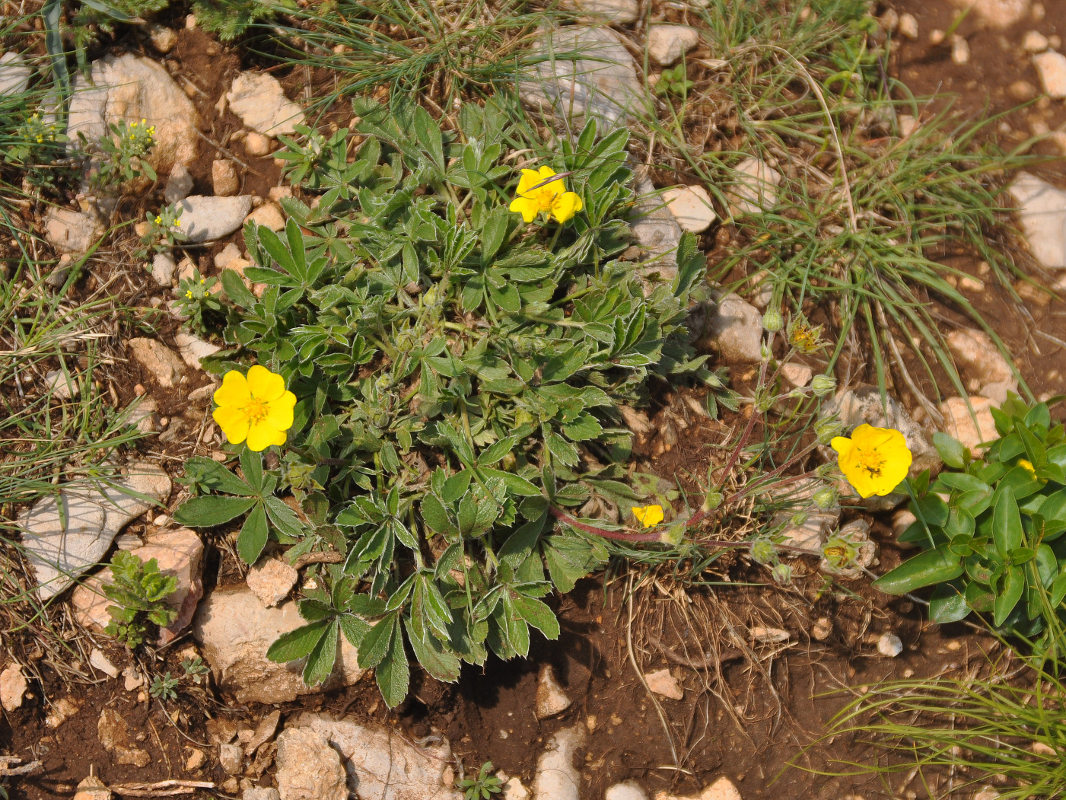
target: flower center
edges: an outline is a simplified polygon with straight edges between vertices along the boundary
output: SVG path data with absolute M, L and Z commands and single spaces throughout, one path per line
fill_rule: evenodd
M 875 450 L 870 450 L 858 449 L 857 458 L 859 468 L 868 472 L 871 477 L 880 477 L 886 459 L 879 453 Z
M 243 411 L 247 415 L 250 424 L 254 425 L 262 422 L 266 417 L 268 413 L 268 404 L 264 401 L 251 397 L 249 401 L 244 407 Z

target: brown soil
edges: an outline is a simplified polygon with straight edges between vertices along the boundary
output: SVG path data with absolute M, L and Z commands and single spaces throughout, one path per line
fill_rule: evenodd
M 835 800 L 854 793 L 868 800 L 929 796 L 918 777 L 832 778 L 816 773 L 872 757 L 862 742 L 819 742 L 826 721 L 863 686 L 883 679 L 987 669 L 996 645 L 990 638 L 963 626 L 930 627 L 912 602 L 877 594 L 863 580 L 828 587 L 811 562 L 795 561 L 796 583 L 788 589 L 769 586 L 766 571 L 729 556 L 689 579 L 708 587 L 683 591 L 667 570 L 588 580 L 556 602 L 564 634 L 557 643 L 536 639 L 529 659 L 466 669 L 457 686 L 443 686 L 416 674 L 410 699 L 394 712 L 387 711 L 372 682 L 286 706 L 282 716 L 307 708 L 331 710 L 360 720 L 393 721 L 412 738 L 443 732 L 469 772 L 486 760 L 530 786 L 537 756 L 553 731 L 579 722 L 587 727 L 582 797 L 599 799 L 608 785 L 633 777 L 650 789 L 694 793 L 721 774 L 734 780 L 746 800 L 792 797 Z M 39 678 L 22 709 L 0 717 L 0 752 L 43 763 L 43 770 L 11 787 L 11 798 L 65 798 L 91 769 L 108 784 L 171 779 L 213 781 L 226 797 L 240 792 L 222 771 L 208 733 L 227 719 L 230 727 L 253 727 L 271 709 L 234 706 L 207 687 L 162 704 L 141 691 L 126 692 L 119 679 L 84 684 L 58 672 L 22 636 L 14 636 L 3 645 L 35 661 Z M 930 28 L 947 29 L 953 17 L 945 0 L 897 0 L 892 6 L 917 16 L 922 35 L 917 42 L 902 42 L 892 68 L 918 94 L 958 91 L 957 107 L 970 116 L 1000 112 L 1015 104 L 1007 88 L 1019 78 L 1036 85 L 1036 75 L 1020 53 L 1020 37 L 1031 28 L 1066 37 L 1066 8 L 1048 1 L 1044 20 L 1002 32 L 981 31 L 970 18 L 958 28 L 971 44 L 970 64 L 954 66 L 948 53 L 926 41 Z M 240 121 L 215 106 L 241 64 L 238 55 L 196 30 L 180 29 L 177 45 L 163 63 L 189 90 L 205 123 L 201 159 L 191 167 L 198 192 L 210 193 L 211 160 L 229 156 L 247 166 L 241 191 L 265 196 L 281 175 L 272 158 L 252 159 L 232 137 Z M 1066 375 L 1053 376 L 1048 364 L 1066 364 L 1065 304 L 1029 304 L 1025 312 L 1001 292 L 964 290 L 978 310 L 997 325 L 1035 394 L 1066 392 Z M 650 469 L 694 489 L 745 419 L 739 415 L 720 423 L 694 417 L 679 393 L 660 398 L 653 429 L 674 428 L 677 442 L 662 449 L 649 442 L 636 450 Z M 99 742 L 98 723 L 103 709 L 114 709 L 130 724 L 135 746 L 149 753 L 144 768 L 116 764 Z M 1066 122 L 1066 105 L 1038 104 L 1004 117 L 1010 129 L 996 130 L 1006 145 L 1025 138 L 1036 119 L 1053 129 Z M 538 721 L 533 714 L 538 673 L 549 664 L 574 704 L 558 718 Z M 188 404 L 193 384 L 174 394 L 152 389 L 166 416 L 206 419 L 210 402 Z M 657 697 L 645 691 L 639 675 L 668 667 L 686 689 L 683 702 Z M 113 390 L 124 405 L 149 378 L 120 359 L 112 375 Z M 184 436 L 149 446 L 151 454 L 177 466 L 204 443 Z M 208 565 L 221 584 L 241 579 L 220 540 Z M 132 304 L 163 296 L 145 274 L 124 276 Z M 180 642 L 160 653 L 150 672 L 180 674 Z M 884 571 L 901 559 L 884 525 L 875 528 Z M 904 653 L 894 660 L 878 654 L 874 642 L 886 631 L 901 636 Z M 55 729 L 44 721 L 64 697 L 74 700 L 79 711 Z M 759 642 L 749 633 L 755 626 L 782 628 L 790 637 L 778 643 Z M 88 292 L 112 277 L 105 254 L 94 260 Z M 192 252 L 205 275 L 214 273 L 211 257 L 225 241 Z M 131 663 L 131 654 L 97 637 L 119 670 Z M 1048 162 L 1037 170 L 1047 179 L 1066 185 L 1063 163 Z M 824 642 L 811 638 L 816 619 L 831 619 L 833 631 Z M 961 321 L 956 311 L 937 304 L 945 329 Z M 179 328 L 169 320 L 153 331 L 167 344 Z M 950 264 L 979 276 L 977 261 L 956 256 Z M 194 748 L 207 756 L 200 768 L 185 770 Z M 292 92 L 300 77 L 278 75 Z M 270 771 L 249 781 L 269 783 Z M 141 49 L 139 39 L 118 44 Z

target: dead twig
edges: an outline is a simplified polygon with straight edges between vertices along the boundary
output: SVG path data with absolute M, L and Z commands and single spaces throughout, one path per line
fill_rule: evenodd
M 44 764 L 39 760 L 35 760 L 19 766 L 13 766 L 21 761 L 21 757 L 9 755 L 0 755 L 0 777 L 5 777 L 18 776 L 30 774 L 42 768 Z
M 216 783 L 209 781 L 194 781 L 170 779 L 154 783 L 134 783 L 113 785 L 109 787 L 113 793 L 125 796 L 138 797 L 172 796 L 192 793 L 199 789 L 215 789 Z

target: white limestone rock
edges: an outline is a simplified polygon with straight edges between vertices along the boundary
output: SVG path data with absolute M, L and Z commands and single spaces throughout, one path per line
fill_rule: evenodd
M 185 372 L 185 366 L 181 358 L 174 352 L 157 340 L 141 337 L 137 337 L 127 341 L 127 347 L 132 358 L 146 370 L 157 384 L 164 388 L 173 388 L 181 382 Z
M 252 199 L 251 195 L 243 195 L 224 197 L 194 195 L 185 198 L 177 204 L 181 211 L 181 229 L 185 232 L 187 243 L 194 244 L 214 240 L 227 235 L 240 228 L 251 208 Z
M 47 600 L 64 590 L 76 577 L 99 562 L 122 527 L 156 503 L 169 497 L 171 482 L 166 473 L 155 464 L 135 463 L 130 466 L 125 476 L 118 479 L 113 487 L 95 487 L 85 481 L 73 482 L 62 489 L 56 497 L 47 497 L 40 500 L 20 517 L 19 525 L 27 559 L 34 569 L 41 599 Z
M 586 729 L 582 723 L 556 732 L 549 741 L 537 762 L 533 787 L 533 800 L 580 800 L 580 775 L 574 764 L 575 752 L 585 743 Z
M 1011 27 L 1025 18 L 1030 12 L 1031 0 L 949 0 L 955 8 L 962 10 L 971 9 L 975 18 L 985 26 L 995 29 L 1001 30 Z
M 736 166 L 733 185 L 727 194 L 732 215 L 736 217 L 751 214 L 757 214 L 771 209 L 777 203 L 778 189 L 783 177 L 777 170 L 756 158 L 747 158 Z
M 1005 400 L 1008 392 L 1017 392 L 1018 384 L 1009 364 L 988 335 L 980 330 L 968 328 L 960 328 L 952 331 L 945 336 L 945 342 L 969 388 L 999 404 Z
M 75 76 L 69 111 L 67 133 L 72 147 L 78 146 L 80 133 L 90 142 L 97 141 L 107 133 L 109 124 L 122 121 L 137 122 L 144 118 L 147 125 L 155 127 L 155 144 L 147 157 L 158 175 L 167 175 L 175 164 L 190 164 L 196 159 L 199 140 L 197 132 L 199 117 L 194 105 L 162 65 L 151 59 L 131 54 L 106 56 L 92 63 L 88 82 L 80 73 Z
M 539 672 L 535 703 L 535 715 L 537 719 L 546 719 L 561 713 L 571 706 L 572 702 L 558 682 L 550 665 L 544 664 Z
M 240 73 L 233 81 L 225 98 L 231 111 L 239 117 L 247 128 L 264 136 L 293 135 L 296 131 L 296 126 L 305 123 L 305 116 L 299 105 L 287 98 L 279 82 L 269 74 L 247 71 Z
M 347 719 L 336 719 L 321 713 L 304 713 L 287 723 L 286 730 L 297 728 L 314 731 L 327 741 L 330 747 L 341 755 L 350 791 L 361 800 L 461 800 L 463 794 L 455 788 L 450 764 L 452 758 L 451 749 L 446 739 L 423 746 L 416 745 L 393 729 L 382 725 L 363 725 Z
M 265 608 L 257 597 L 245 586 L 214 590 L 201 603 L 194 622 L 193 635 L 201 643 L 205 659 L 210 665 L 219 689 L 232 694 L 238 703 L 257 702 L 270 704 L 293 701 L 299 696 L 354 684 L 366 671 L 359 667 L 356 650 L 344 637 L 340 638 L 337 660 L 333 673 L 325 683 L 312 687 L 305 685 L 301 675 L 305 660 L 277 664 L 266 657 L 267 650 L 279 636 L 305 624 L 294 602 L 285 603 L 278 608 Z
M 989 398 L 978 396 L 970 396 L 969 398 L 955 397 L 946 398 L 940 405 L 939 409 L 944 418 L 943 431 L 974 451 L 978 450 L 978 445 L 983 442 L 988 442 L 999 438 L 991 412 L 994 403 Z
M 52 207 L 46 213 L 44 221 L 45 238 L 60 252 L 80 255 L 88 252 L 104 233 L 104 229 L 96 215 L 90 212 L 64 208 Z
M 246 577 L 246 582 L 251 590 L 265 607 L 273 607 L 279 605 L 289 594 L 299 578 L 299 572 L 286 562 L 275 558 L 267 558 L 261 560 L 250 569 Z
M 1034 257 L 1045 267 L 1051 269 L 1066 269 L 1066 192 L 1027 172 L 1020 172 L 1008 188 L 1017 205 L 1021 226 Z
M 21 705 L 28 687 L 28 682 L 18 663 L 10 663 L 0 673 L 0 708 L 9 713 L 18 709 Z
M 560 0 L 560 8 L 584 19 L 592 21 L 605 21 L 617 25 L 624 25 L 634 22 L 638 15 L 638 0 Z
M 277 738 L 276 774 L 275 778 L 281 800 L 348 800 L 345 770 L 340 757 L 321 733 L 304 726 L 285 729 Z
M 701 334 L 695 345 L 701 352 L 716 351 L 725 364 L 743 364 L 758 363 L 762 357 L 762 316 L 756 308 L 736 294 L 731 293 L 724 296 L 710 309 Z
M 663 190 L 662 199 L 682 230 L 696 233 L 700 233 L 708 229 L 717 219 L 709 194 L 701 185 L 674 187 Z
M 666 698 L 679 701 L 684 699 L 684 690 L 677 678 L 666 667 L 643 675 L 650 691 Z
M 1044 93 L 1053 99 L 1066 99 L 1066 56 L 1058 52 L 1052 50 L 1046 52 L 1035 54 L 1032 59 L 1035 68 L 1038 74 Z
M 205 341 L 194 335 L 183 332 L 175 333 L 175 341 L 180 357 L 191 369 L 203 369 L 201 360 L 222 350 L 220 346 Z
M 32 71 L 20 53 L 9 51 L 0 56 L 0 96 L 20 94 L 28 89 Z
M 686 53 L 699 43 L 699 34 L 696 29 L 686 25 L 668 24 L 655 24 L 648 27 L 647 38 L 648 53 L 653 61 L 663 67 L 670 67 L 675 63 Z
M 544 58 L 521 73 L 518 80 L 518 90 L 523 103 L 579 128 L 583 118 L 591 117 L 597 120 L 601 134 L 627 122 L 631 109 L 651 106 L 651 101 L 637 77 L 634 61 L 619 36 L 610 29 L 570 26 L 545 30 L 532 48 L 531 55 Z

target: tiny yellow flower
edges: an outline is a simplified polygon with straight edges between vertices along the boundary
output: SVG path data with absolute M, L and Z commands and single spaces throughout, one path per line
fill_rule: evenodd
M 173 225 L 176 227 L 180 227 L 181 225 L 181 221 L 176 219 L 175 221 L 174 219 Z
M 157 225 L 162 223 L 162 219 L 160 215 L 157 215 L 154 220 L 155 224 L 157 224 Z
M 233 369 L 224 375 L 222 385 L 214 394 L 214 401 L 218 406 L 211 414 L 230 443 L 238 444 L 247 440 L 248 449 L 259 452 L 271 445 L 283 445 L 287 438 L 286 432 L 294 422 L 293 409 L 297 399 L 291 391 L 286 390 L 283 377 L 259 365 L 253 365 L 246 377 Z
M 1019 459 L 1017 465 L 1021 467 L 1027 471 L 1031 476 L 1031 477 L 1036 478 L 1036 471 L 1034 466 L 1029 460 L 1025 459 Z
M 206 278 L 201 278 L 199 282 L 201 283 L 199 284 L 205 284 L 206 282 Z
M 191 290 L 187 290 L 185 294 L 185 295 L 188 299 L 192 299 L 193 297 L 193 293 Z
M 146 120 L 147 119 L 143 118 L 140 121 L 141 126 L 146 124 Z
M 538 170 L 522 169 L 515 199 L 509 204 L 509 210 L 521 214 L 526 223 L 531 223 L 539 213 L 547 213 L 561 223 L 571 219 L 584 205 L 579 195 L 566 190 L 562 178 L 555 178 L 557 173 L 547 165 Z
M 662 507 L 658 505 L 650 505 L 642 507 L 632 507 L 631 510 L 634 516 L 641 525 L 646 528 L 654 527 L 664 521 L 664 512 Z
M 829 445 L 838 453 L 838 465 L 846 478 L 864 500 L 874 494 L 884 496 L 893 492 L 908 474 L 912 461 L 912 455 L 901 432 L 895 429 L 874 427 L 863 423 L 853 431 L 851 437 L 834 437 Z

